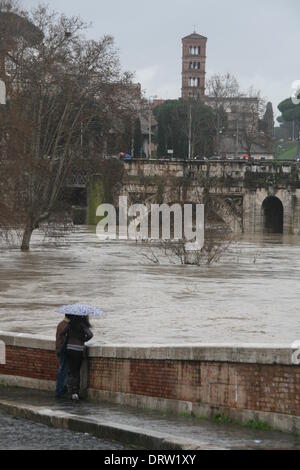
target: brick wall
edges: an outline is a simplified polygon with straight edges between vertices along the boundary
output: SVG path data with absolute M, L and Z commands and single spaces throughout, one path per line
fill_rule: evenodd
M 186 403 L 188 408 L 204 405 L 210 409 L 223 408 L 240 412 L 244 411 L 270 413 L 274 416 L 289 416 L 293 420 L 284 429 L 292 429 L 300 414 L 300 351 L 296 346 L 244 345 L 211 345 L 155 346 L 100 346 L 94 345 L 88 348 L 86 365 L 87 385 L 90 396 L 120 400 L 120 397 L 129 397 L 138 397 L 131 404 L 160 404 L 162 409 L 168 403 Z M 55 384 L 57 369 L 57 363 L 54 340 L 39 338 L 28 335 L 17 335 L 0 332 L 0 340 L 6 344 L 6 364 L 0 364 L 0 382 L 7 382 L 6 377 L 14 378 L 14 384 L 24 385 L 24 377 L 26 386 L 34 388 Z M 300 429 L 300 419 L 296 427 Z
M 10 346 L 6 346 L 6 365 L 0 365 L 0 374 L 14 376 L 26 377 L 29 378 L 43 380 L 56 380 L 57 368 L 57 359 L 54 351 L 24 347 Z
M 195 362 L 181 361 L 155 360 L 148 360 L 96 358 L 91 358 L 89 362 L 89 378 L 88 387 L 94 389 L 134 394 L 163 398 L 192 401 L 198 401 L 200 389 L 200 364 Z
M 238 364 L 231 364 L 219 362 L 171 361 L 101 358 L 91 358 L 89 364 L 89 381 L 87 386 L 91 389 L 179 400 L 216 406 L 259 411 L 275 412 L 300 416 L 300 369 L 294 366 L 282 365 Z

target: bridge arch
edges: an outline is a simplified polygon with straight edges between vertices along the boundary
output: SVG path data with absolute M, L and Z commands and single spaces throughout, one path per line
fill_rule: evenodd
M 284 210 L 283 205 L 281 201 L 278 197 L 274 196 L 269 196 L 263 201 L 262 206 L 263 228 L 264 232 L 276 234 L 276 233 L 281 234 L 283 233 L 284 221 Z

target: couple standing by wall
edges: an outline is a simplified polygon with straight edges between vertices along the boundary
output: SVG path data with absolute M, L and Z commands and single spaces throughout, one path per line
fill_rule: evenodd
M 89 341 L 93 336 L 88 316 L 71 315 L 67 314 L 64 319 L 58 324 L 56 334 L 56 350 L 59 364 L 57 376 L 56 391 L 56 397 L 59 398 L 63 397 L 68 393 L 70 394 L 73 400 L 79 400 L 80 382 L 80 371 L 83 359 L 84 347 L 85 342 Z

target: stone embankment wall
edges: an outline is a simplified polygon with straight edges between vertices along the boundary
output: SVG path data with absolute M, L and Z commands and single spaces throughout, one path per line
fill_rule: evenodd
M 199 417 L 211 417 L 217 414 L 228 416 L 235 420 L 245 422 L 253 420 L 263 421 L 278 429 L 286 431 L 300 431 L 300 383 L 299 352 L 296 345 L 214 345 L 152 346 L 118 345 L 104 346 L 93 344 L 87 348 L 87 356 L 83 369 L 83 379 L 89 398 L 132 406 L 182 414 L 192 414 Z M 0 361 L 0 384 L 19 386 L 44 390 L 54 390 L 57 366 L 54 340 L 30 335 L 0 332 L 0 341 L 5 343 L 5 360 Z

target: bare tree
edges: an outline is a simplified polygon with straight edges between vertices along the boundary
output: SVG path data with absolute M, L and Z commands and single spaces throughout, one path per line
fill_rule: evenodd
M 82 156 L 82 141 L 84 136 L 97 142 L 98 153 L 102 154 L 104 144 L 107 140 L 114 116 L 118 115 L 122 106 L 122 93 L 130 84 L 131 79 L 130 74 L 122 74 L 117 53 L 111 36 L 106 36 L 99 40 L 86 40 L 83 35 L 87 27 L 78 16 L 69 18 L 50 11 L 47 7 L 40 6 L 29 14 L 21 11 L 0 11 L 0 25 L 4 24 L 9 14 L 11 24 L 24 26 L 20 34 L 14 33 L 15 41 L 10 41 L 9 30 L 3 30 L 5 48 L 1 50 L 1 59 L 3 66 L 3 77 L 7 86 L 9 101 L 6 109 L 1 111 L 1 175 L 0 188 L 1 196 L 11 220 L 11 226 L 15 224 L 14 213 L 18 215 L 17 225 L 22 228 L 23 234 L 21 250 L 29 250 L 32 231 L 54 220 L 57 213 L 65 220 L 63 210 L 58 211 L 61 192 L 72 167 Z
M 225 74 L 226 75 L 218 74 L 213 75 L 207 82 L 208 99 L 207 102 L 215 111 L 215 117 L 214 124 L 216 132 L 216 148 L 218 155 L 220 151 L 220 139 L 226 125 L 226 116 L 227 108 L 231 106 L 233 99 L 240 96 L 240 88 L 237 79 L 229 73 Z
M 267 133 L 262 131 L 260 123 L 263 118 L 266 108 L 266 100 L 262 97 L 260 92 L 251 87 L 245 97 L 247 98 L 246 104 L 239 110 L 238 115 L 240 126 L 240 131 L 239 136 L 242 147 L 250 157 L 254 145 L 258 145 L 266 150 L 270 147 L 270 139 Z
M 163 257 L 172 264 L 190 265 L 195 266 L 211 265 L 220 261 L 233 242 L 233 237 L 224 238 L 219 231 L 215 233 L 211 230 L 207 229 L 203 248 L 192 251 L 187 249 L 186 240 L 162 240 L 158 242 L 147 241 L 143 243 L 145 248 L 142 252 L 142 256 L 155 264 L 161 264 Z

